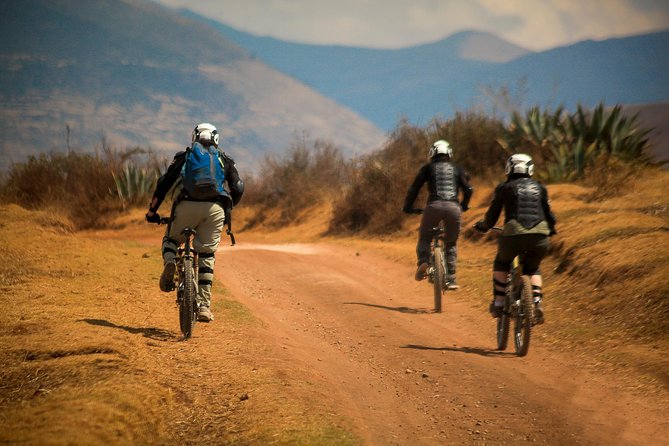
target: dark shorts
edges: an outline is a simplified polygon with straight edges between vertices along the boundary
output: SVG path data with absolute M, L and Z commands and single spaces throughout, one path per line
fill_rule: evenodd
M 498 242 L 498 251 L 494 263 L 493 271 L 508 271 L 515 256 L 520 255 L 523 266 L 523 274 L 532 275 L 539 274 L 539 267 L 542 260 L 548 252 L 549 244 L 549 237 L 542 234 L 523 234 L 525 235 L 507 236 L 500 236 Z

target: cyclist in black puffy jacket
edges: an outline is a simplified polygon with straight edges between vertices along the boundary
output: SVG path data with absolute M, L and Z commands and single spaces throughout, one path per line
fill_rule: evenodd
M 474 225 L 475 229 L 485 232 L 494 226 L 502 210 L 505 212 L 505 224 L 498 242 L 498 250 L 493 267 L 493 300 L 488 311 L 496 318 L 501 316 L 503 306 L 507 276 L 513 258 L 520 254 L 522 257 L 523 273 L 531 276 L 536 322 L 541 324 L 544 320 L 544 313 L 542 305 L 542 281 L 539 266 L 549 247 L 549 237 L 556 233 L 555 226 L 556 220 L 550 208 L 547 191 L 543 185 L 531 178 L 534 170 L 534 165 L 531 157 L 525 154 L 514 154 L 507 161 L 505 171 L 508 180 L 496 187 L 493 200 L 483 220 Z
M 456 245 L 460 230 L 461 212 L 467 210 L 473 190 L 468 181 L 468 175 L 459 167 L 452 162 L 452 149 L 446 140 L 437 140 L 429 150 L 429 162 L 422 166 L 408 190 L 403 209 L 407 213 L 414 213 L 413 204 L 423 184 L 427 183 L 429 193 L 423 214 L 419 232 L 419 238 L 416 249 L 418 261 L 418 267 L 414 278 L 419 281 L 424 279 L 428 268 L 430 253 L 430 244 L 432 237 L 432 228 L 436 227 L 440 221 L 444 222 L 446 233 L 445 247 L 446 253 L 446 261 L 449 274 L 446 278 L 449 289 L 458 289 L 455 278 L 456 270 L 457 252 Z M 459 191 L 464 196 L 459 203 Z

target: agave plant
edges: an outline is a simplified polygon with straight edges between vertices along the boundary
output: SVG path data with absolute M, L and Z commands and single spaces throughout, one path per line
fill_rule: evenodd
M 124 207 L 131 205 L 135 205 L 140 204 L 148 200 L 158 176 L 158 172 L 154 169 L 150 169 L 143 167 L 139 167 L 131 163 L 126 163 L 119 173 L 113 172 L 112 173 L 116 187 L 116 192 Z
M 548 110 L 542 111 L 537 107 L 533 107 L 528 110 L 524 116 L 518 112 L 514 112 L 511 118 L 511 122 L 503 136 L 507 145 L 522 146 L 529 151 L 533 149 L 541 150 L 547 147 L 550 143 L 556 129 L 560 128 L 564 108 L 560 107 L 552 113 Z
M 544 167 L 540 174 L 547 181 L 572 181 L 582 176 L 585 169 L 603 156 L 619 158 L 629 163 L 647 163 L 651 161 L 647 154 L 649 146 L 648 134 L 650 130 L 640 128 L 637 115 L 626 117 L 623 113 L 620 104 L 608 110 L 601 103 L 591 111 L 579 105 L 573 114 L 565 114 L 562 108 L 558 108 L 554 113 L 547 111 L 542 112 L 536 107 L 529 109 L 524 116 L 518 113 L 514 114 L 500 144 L 509 151 L 525 151 L 537 158 Z

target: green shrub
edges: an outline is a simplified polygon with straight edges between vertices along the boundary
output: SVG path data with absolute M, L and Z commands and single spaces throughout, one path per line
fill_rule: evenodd
M 105 150 L 106 160 L 113 177 L 117 196 L 124 208 L 144 205 L 149 202 L 158 179 L 162 170 L 166 170 L 165 162 L 150 151 L 136 147 L 122 151 L 116 151 L 109 148 Z
M 549 110 L 542 111 L 537 107 L 530 108 L 524 115 L 517 112 L 513 113 L 510 123 L 499 143 L 510 152 L 525 152 L 533 156 L 538 167 L 537 177 L 550 182 L 572 181 L 582 178 L 585 171 L 596 164 L 602 168 L 609 160 L 616 165 L 618 159 L 629 164 L 650 164 L 648 130 L 640 127 L 637 115 L 624 117 L 621 105 L 606 109 L 601 103 L 592 110 L 588 110 L 579 105 L 574 113 L 569 114 L 559 107 L 554 113 Z

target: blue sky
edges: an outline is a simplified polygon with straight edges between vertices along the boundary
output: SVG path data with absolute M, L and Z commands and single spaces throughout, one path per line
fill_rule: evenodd
M 302 43 L 333 44 L 379 48 L 400 48 L 435 41 L 459 31 L 468 30 L 487 31 L 530 50 L 541 50 L 569 44 L 586 39 L 598 40 L 669 29 L 669 0 L 335 0 L 153 0 L 169 7 L 184 7 L 244 31 Z

